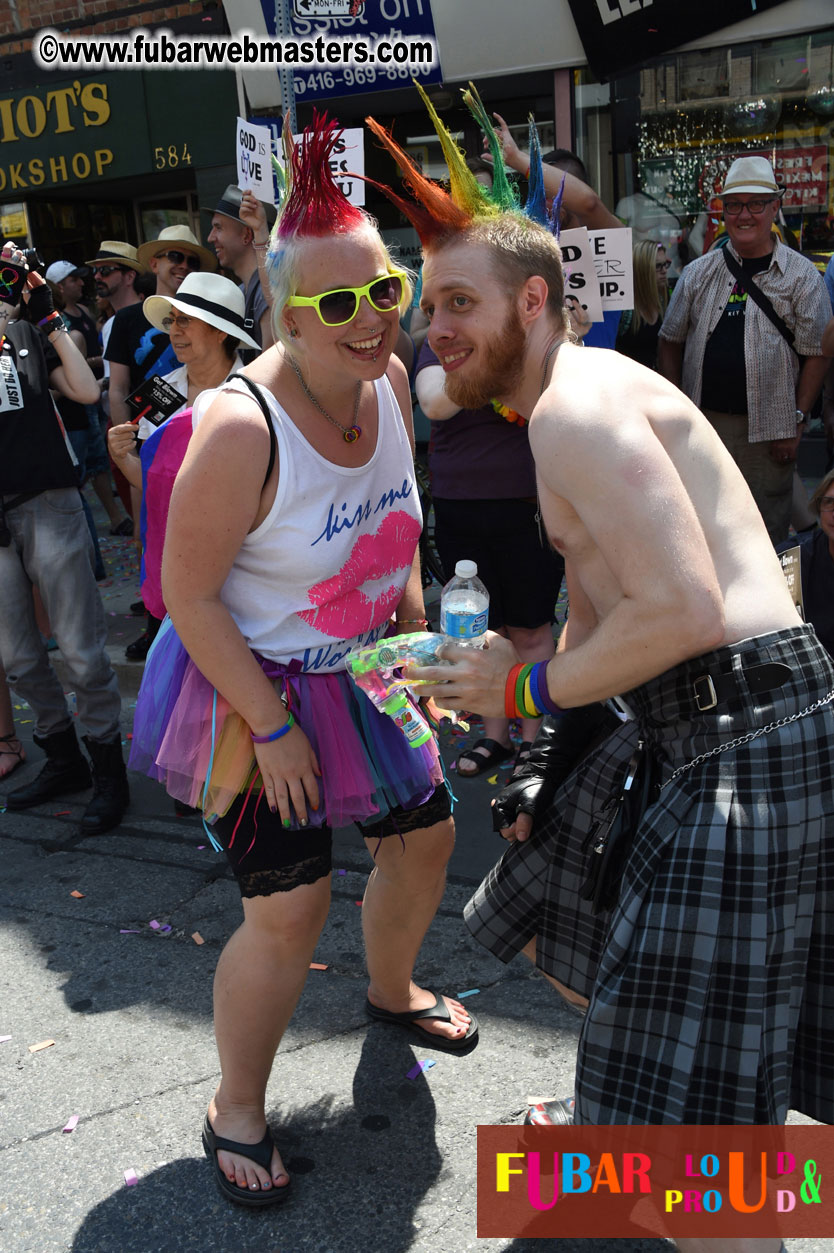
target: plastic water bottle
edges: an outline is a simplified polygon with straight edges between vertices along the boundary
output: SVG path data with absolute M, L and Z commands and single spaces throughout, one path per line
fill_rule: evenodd
M 477 563 L 467 560 L 461 560 L 456 563 L 454 576 L 445 586 L 441 594 L 440 629 L 450 642 L 470 647 L 483 648 L 488 621 L 489 593 L 477 575 Z

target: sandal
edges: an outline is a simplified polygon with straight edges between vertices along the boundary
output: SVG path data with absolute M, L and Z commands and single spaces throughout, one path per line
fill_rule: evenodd
M 522 741 L 519 746 L 515 757 L 513 767 L 510 774 L 510 780 L 514 780 L 520 769 L 526 765 L 533 747 L 533 741 Z
M 464 778 L 475 777 L 480 774 L 490 771 L 512 754 L 512 747 L 505 747 L 495 740 L 488 738 L 481 738 L 472 747 L 459 754 L 457 761 L 457 772 L 459 777 Z M 460 761 L 474 762 L 476 769 L 464 771 L 460 771 Z M 485 753 L 478 752 L 479 749 L 487 749 Z
M 256 1144 L 238 1143 L 216 1135 L 206 1114 L 202 1132 L 202 1144 L 207 1157 L 213 1162 L 215 1177 L 221 1192 L 229 1199 L 242 1206 L 261 1207 L 282 1203 L 287 1200 L 290 1184 L 279 1187 L 273 1186 L 268 1189 L 248 1189 L 231 1182 L 219 1165 L 218 1151 L 231 1152 L 247 1158 L 271 1174 L 271 1160 L 275 1146 L 268 1125 L 261 1141 Z
M 396 1013 L 379 1008 L 366 999 L 366 1012 L 373 1019 L 402 1026 L 419 1036 L 424 1046 L 433 1047 L 445 1052 L 459 1052 L 469 1048 L 477 1038 L 479 1028 L 477 1020 L 471 1013 L 469 1028 L 463 1037 L 453 1039 L 441 1036 L 427 1030 L 421 1026 L 418 1020 L 423 1019 L 447 1022 L 451 1022 L 451 1012 L 440 994 L 431 991 L 435 998 L 435 1004 L 420 1010 Z
M 18 759 L 11 767 L 0 774 L 0 782 L 10 777 L 16 769 L 24 763 L 25 759 L 25 753 L 20 740 L 14 733 L 4 736 L 0 736 L 0 756 L 11 756 Z M 15 742 L 18 744 L 18 749 L 13 749 L 10 745 Z M 9 745 L 9 747 L 4 747 L 4 745 Z

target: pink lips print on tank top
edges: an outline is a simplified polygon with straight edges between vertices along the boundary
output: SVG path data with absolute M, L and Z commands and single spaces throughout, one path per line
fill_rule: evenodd
M 309 599 L 316 608 L 300 611 L 298 616 L 324 635 L 341 640 L 349 639 L 378 625 L 389 616 L 400 599 L 403 580 L 391 584 L 372 596 L 362 589 L 365 585 L 410 568 L 421 531 L 421 523 L 404 510 L 389 512 L 375 533 L 362 535 L 357 539 L 343 568 L 335 575 L 309 589 Z

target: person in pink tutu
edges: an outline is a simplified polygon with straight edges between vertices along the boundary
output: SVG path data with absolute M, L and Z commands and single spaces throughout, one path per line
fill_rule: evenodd
M 204 1123 L 203 1143 L 224 1196 L 242 1204 L 267 1205 L 286 1199 L 289 1178 L 265 1120 L 265 1094 L 276 1051 L 297 1003 L 329 908 L 332 827 L 357 823 L 375 860 L 363 901 L 362 920 L 370 979 L 366 1007 L 370 1017 L 409 1028 L 426 1045 L 457 1052 L 474 1044 L 478 1024 L 460 1003 L 416 985 L 410 976 L 421 944 L 441 899 L 454 836 L 448 796 L 435 742 L 412 748 L 392 719 L 379 712 L 346 675 L 346 655 L 392 631 L 410 632 L 426 625 L 417 552 L 422 520 L 413 473 L 410 392 L 405 370 L 392 353 L 410 293 L 409 277 L 393 263 L 370 217 L 347 202 L 331 178 L 328 160 L 341 131 L 320 117 L 295 149 L 287 140 L 289 185 L 272 237 L 269 266 L 276 343 L 235 379 L 196 401 L 194 431 L 171 497 L 163 562 L 163 595 L 169 614 L 150 652 L 139 701 L 131 762 L 160 779 L 185 804 L 200 804 L 238 879 L 245 918 L 221 955 L 215 978 L 215 1025 L 222 1077 Z

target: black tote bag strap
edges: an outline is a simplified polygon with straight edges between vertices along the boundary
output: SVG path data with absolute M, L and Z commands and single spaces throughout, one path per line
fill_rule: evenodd
M 264 481 L 264 487 L 269 479 L 274 467 L 277 450 L 277 441 L 270 413 L 260 389 L 250 378 L 238 371 L 228 376 L 227 382 L 233 379 L 238 379 L 245 383 L 262 412 L 265 418 L 270 438 L 270 452 L 267 471 Z
M 778 313 L 768 297 L 750 276 L 746 275 L 742 267 L 726 246 L 722 249 L 726 265 L 741 287 L 762 310 L 774 326 L 780 333 L 794 352 L 795 335 Z

